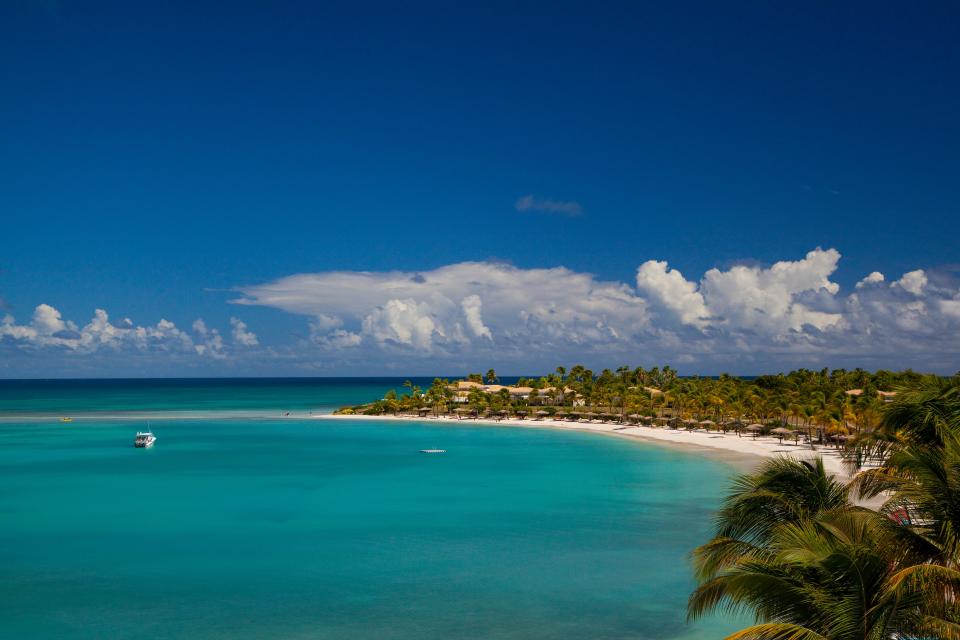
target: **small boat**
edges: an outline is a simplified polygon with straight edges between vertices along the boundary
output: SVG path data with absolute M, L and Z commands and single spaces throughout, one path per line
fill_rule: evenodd
M 138 432 L 135 438 L 134 447 L 139 448 L 148 448 L 153 446 L 156 441 L 156 436 L 152 432 L 149 431 L 145 432 Z
M 431 454 L 435 454 L 446 453 L 446 450 L 440 449 L 424 449 L 419 451 L 422 453 Z
M 72 418 L 68 417 L 61 417 L 60 420 L 61 422 L 66 423 L 72 422 Z

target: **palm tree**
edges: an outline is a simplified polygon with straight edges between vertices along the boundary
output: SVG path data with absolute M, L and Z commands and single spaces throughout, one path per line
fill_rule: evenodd
M 930 376 L 923 380 L 920 385 L 912 389 L 902 389 L 895 400 L 886 410 L 880 424 L 879 430 L 894 439 L 909 443 L 942 446 L 944 442 L 960 438 L 960 378 L 946 379 Z
M 753 610 L 759 623 L 728 636 L 727 640 L 887 640 L 893 638 L 921 638 L 960 639 L 960 624 L 956 623 L 954 596 L 960 592 L 960 571 L 937 565 L 912 563 L 886 533 L 896 525 L 869 510 L 843 509 L 826 512 L 816 519 L 779 525 L 772 532 L 762 553 L 751 553 L 728 563 L 714 578 L 701 583 L 690 599 L 687 612 L 692 619 L 719 607 L 732 611 Z
M 848 499 L 849 488 L 825 472 L 822 461 L 804 462 L 777 458 L 766 463 L 758 472 L 739 477 L 717 517 L 715 539 L 693 552 L 699 585 L 689 599 L 688 614 L 692 619 L 718 608 L 734 611 L 753 611 L 759 623 L 728 636 L 728 640 L 885 640 L 896 637 L 937 637 L 945 640 L 960 639 L 955 597 L 960 591 L 960 573 L 951 567 L 923 562 L 925 549 L 902 544 L 901 527 L 884 515 L 851 505 Z
M 773 531 L 783 523 L 797 524 L 816 516 L 822 512 L 850 507 L 847 487 L 826 472 L 822 459 L 818 458 L 813 462 L 782 457 L 769 460 L 756 472 L 739 476 L 734 480 L 732 489 L 715 518 L 715 535 L 712 541 L 694 551 L 698 577 L 703 580 L 714 577 L 718 569 L 722 568 L 733 553 L 737 556 L 751 549 L 760 550 L 768 543 Z

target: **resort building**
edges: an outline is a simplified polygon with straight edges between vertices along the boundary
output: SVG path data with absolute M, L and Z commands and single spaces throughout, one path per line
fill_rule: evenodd
M 897 394 L 895 391 L 882 391 L 878 390 L 877 392 L 878 396 L 883 403 L 887 403 L 892 402 Z M 856 397 L 863 396 L 864 390 L 862 389 L 851 389 L 844 392 L 849 396 Z
M 456 391 L 462 391 L 469 392 L 470 390 L 477 389 L 485 390 L 485 385 L 481 383 L 470 381 L 461 380 L 449 386 L 450 389 Z
M 528 400 L 530 396 L 534 389 L 530 387 L 508 387 L 511 398 L 515 399 Z

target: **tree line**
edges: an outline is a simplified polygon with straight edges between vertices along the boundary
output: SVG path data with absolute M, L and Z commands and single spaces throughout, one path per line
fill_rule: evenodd
M 515 386 L 532 388 L 527 398 L 512 396 L 506 388 L 490 393 L 478 388 L 469 390 L 466 402 L 454 402 L 455 393 L 450 379 L 436 378 L 428 388 L 422 389 L 410 382 L 405 383 L 406 393 L 388 392 L 382 400 L 359 406 L 347 408 L 348 412 L 376 414 L 416 410 L 427 406 L 439 415 L 460 406 L 479 413 L 526 410 L 531 407 L 544 408 L 550 413 L 579 406 L 591 410 L 620 415 L 664 416 L 717 422 L 745 421 L 804 430 L 815 426 L 826 434 L 847 434 L 854 436 L 873 429 L 878 423 L 884 406 L 894 392 L 915 387 L 931 377 L 909 370 L 899 372 L 834 369 L 809 370 L 801 369 L 787 373 L 744 378 L 724 374 L 716 377 L 681 377 L 670 366 L 605 369 L 597 373 L 581 365 L 568 368 L 560 366 L 547 375 L 520 379 Z M 500 380 L 491 368 L 485 376 L 478 373 L 468 374 L 464 380 L 495 385 Z

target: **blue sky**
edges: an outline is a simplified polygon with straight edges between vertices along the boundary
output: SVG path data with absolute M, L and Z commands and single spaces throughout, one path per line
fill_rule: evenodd
M 914 367 L 949 372 L 960 369 L 960 296 L 957 285 L 960 176 L 960 11 L 953 3 L 602 3 L 498 4 L 254 3 L 17 2 L 0 7 L 0 318 L 0 376 L 433 374 L 491 367 L 522 374 L 573 360 L 597 366 L 670 363 L 688 373 L 753 373 L 802 366 Z M 395 298 L 396 282 L 423 284 Z

